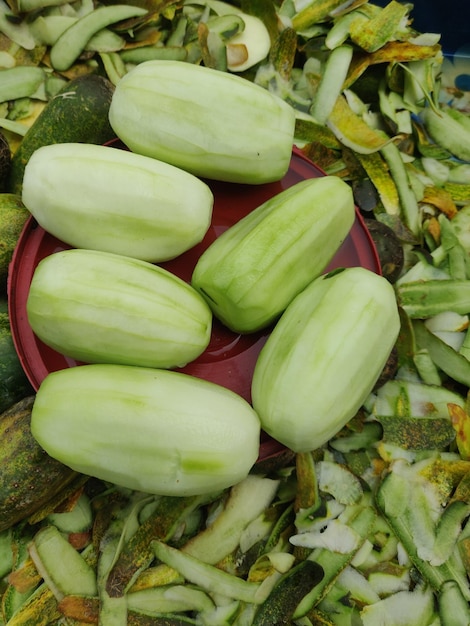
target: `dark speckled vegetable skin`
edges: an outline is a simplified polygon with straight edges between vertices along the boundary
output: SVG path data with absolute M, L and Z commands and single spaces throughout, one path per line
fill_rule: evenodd
M 9 267 L 18 239 L 26 221 L 29 217 L 30 213 L 23 204 L 20 196 L 16 194 L 0 193 L 0 297 L 5 297 L 7 292 L 7 280 Z
M 11 156 L 9 144 L 3 134 L 0 131 L 0 193 L 5 191 L 7 181 L 10 169 L 11 163 Z
M 25 166 L 33 152 L 40 147 L 50 144 L 72 142 L 102 144 L 116 137 L 108 121 L 108 114 L 114 87 L 108 79 L 96 74 L 87 74 L 70 81 L 59 93 L 50 100 L 24 137 L 12 160 L 7 190 L 13 193 L 21 193 L 22 183 Z
M 365 222 L 374 243 L 376 247 L 380 262 L 383 276 L 393 283 L 397 280 L 403 270 L 404 260 L 404 253 L 402 244 L 398 237 L 392 229 L 382 222 L 375 219 L 366 219 Z
M 75 472 L 48 456 L 36 442 L 32 436 L 30 429 L 31 410 L 34 402 L 34 396 L 28 396 L 12 406 L 0 415 L 0 532 L 32 514 L 57 493 L 76 476 Z
M 15 403 L 33 392 L 19 361 L 12 339 L 7 309 L 6 301 L 0 300 L 0 413 L 8 409 Z M 0 438 L 0 446 L 3 445 Z

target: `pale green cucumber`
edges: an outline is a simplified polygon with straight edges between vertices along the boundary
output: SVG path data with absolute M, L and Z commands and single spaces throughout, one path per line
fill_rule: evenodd
M 253 405 L 260 417 L 263 429 L 295 452 L 309 451 L 322 446 L 340 430 L 357 412 L 373 388 L 397 339 L 400 323 L 393 287 L 385 278 L 363 268 L 356 267 L 319 277 L 294 299 L 281 317 L 260 353 L 255 367 L 252 384 Z
M 281 179 L 286 173 L 290 164 L 295 124 L 295 114 L 291 106 L 262 87 L 237 75 L 181 61 L 152 60 L 141 63 L 126 74 L 116 86 L 109 113 L 110 122 L 117 135 L 132 151 L 166 161 L 202 177 L 242 183 L 259 184 Z
M 110 147 L 72 142 L 45 146 L 35 151 L 25 168 L 22 196 L 24 204 L 43 228 L 59 239 L 75 247 L 100 250 L 122 254 L 152 262 L 159 262 L 178 256 L 201 241 L 210 226 L 214 195 L 205 183 L 188 173 L 158 160 Z
M 238 332 L 252 332 L 267 326 L 279 316 L 293 298 L 324 270 L 346 237 L 354 221 L 355 211 L 351 188 L 339 178 L 334 176 L 326 176 L 302 181 L 269 199 L 217 238 L 201 256 L 194 270 L 191 283 L 207 300 L 215 315 L 227 326 Z
M 59 352 L 80 361 L 125 364 L 169 368 L 185 365 L 199 356 L 207 346 L 211 337 L 212 313 L 202 297 L 188 284 L 163 268 L 137 259 L 99 251 L 72 249 L 53 254 L 43 259 L 34 272 L 27 301 L 27 316 L 32 329 L 43 342 Z
M 49 374 L 39 388 L 33 408 L 31 427 L 33 435 L 49 454 L 82 473 L 94 476 L 121 486 L 149 493 L 180 496 L 213 493 L 237 483 L 247 476 L 259 454 L 260 425 L 258 417 L 248 402 L 230 390 L 210 382 L 177 372 L 130 366 L 99 364 L 70 368 Z

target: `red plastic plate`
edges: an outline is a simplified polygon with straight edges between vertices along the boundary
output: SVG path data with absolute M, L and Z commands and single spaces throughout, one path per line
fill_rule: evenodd
M 28 322 L 26 311 L 26 303 L 33 273 L 40 260 L 53 253 L 70 247 L 55 238 L 38 226 L 34 219 L 30 218 L 24 227 L 11 262 L 8 288 L 9 310 L 13 338 L 20 361 L 29 380 L 36 390 L 48 373 L 81 364 L 48 347 L 35 336 Z M 294 150 L 289 171 L 281 181 L 259 186 L 224 183 L 208 181 L 215 197 L 212 224 L 203 241 L 176 259 L 161 265 L 189 282 L 194 267 L 200 255 L 217 236 L 267 199 L 303 179 L 324 176 L 323 172 L 299 151 Z M 248 335 L 235 334 L 214 319 L 210 344 L 203 354 L 180 371 L 217 383 L 234 391 L 249 401 L 251 400 L 251 379 L 257 356 L 269 334 L 269 330 Z M 342 267 L 362 266 L 380 274 L 380 265 L 375 247 L 360 214 L 356 211 L 356 220 L 349 234 L 327 269 Z M 263 434 L 260 458 L 266 459 L 284 449 L 281 445 Z

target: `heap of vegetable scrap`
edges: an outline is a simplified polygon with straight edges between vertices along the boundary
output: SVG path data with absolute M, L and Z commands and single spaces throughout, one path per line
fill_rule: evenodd
M 30 2 L 10 6 L 0 0 L 0 123 L 11 151 L 15 185 L 3 175 L 9 210 L 20 201 L 24 167 L 40 145 L 76 142 L 101 144 L 109 137 L 108 111 L 112 94 L 149 61 L 180 62 L 238 75 L 288 103 L 295 116 L 291 140 L 334 179 L 338 194 L 349 188 L 376 239 L 386 281 L 364 281 L 389 299 L 384 311 L 374 303 L 375 329 L 395 327 L 394 362 L 380 375 L 379 354 L 367 355 L 356 323 L 362 314 L 344 305 L 357 300 L 350 286 L 364 280 L 355 270 L 316 278 L 288 305 L 260 360 L 253 386 L 253 405 L 236 406 L 230 398 L 217 400 L 252 425 L 251 444 L 257 427 L 252 409 L 263 415 L 263 426 L 292 448 L 276 460 L 254 465 L 246 475 L 251 447 L 230 467 L 243 470 L 235 486 L 176 495 L 145 483 L 122 483 L 132 475 L 123 458 L 103 455 L 111 433 L 104 420 L 112 408 L 94 414 L 107 440 L 100 442 L 81 420 L 84 399 L 68 379 L 71 370 L 57 373 L 43 390 L 6 410 L 0 420 L 2 467 L 0 566 L 3 622 L 9 626 L 32 624 L 195 624 L 201 626 L 344 625 L 445 626 L 470 623 L 469 481 L 470 439 L 470 185 L 468 95 L 447 87 L 440 74 L 445 65 L 437 34 L 420 33 L 413 29 L 412 6 L 392 1 L 383 8 L 362 0 L 266 3 L 244 2 L 241 7 L 218 1 L 132 4 L 123 8 L 85 1 L 47 6 Z M 370 379 L 343 383 L 340 401 L 333 360 L 308 402 L 302 394 L 306 375 L 288 363 L 305 363 L 297 322 L 321 291 L 325 309 L 315 311 L 305 331 L 309 347 L 319 341 L 317 320 L 329 327 L 328 354 L 333 342 L 350 362 L 363 358 Z M 192 284 L 214 314 L 228 316 L 237 290 L 214 282 L 210 249 Z M 105 114 L 94 117 L 95 134 L 79 135 L 91 113 L 68 94 L 87 76 L 105 86 Z M 91 458 L 74 458 L 70 447 L 53 448 L 60 413 L 72 418 L 58 438 L 89 437 L 94 449 Z M 97 363 L 83 368 L 84 387 L 116 380 L 108 368 L 134 368 L 141 389 L 148 388 L 132 365 Z M 314 446 L 303 444 L 313 436 L 301 411 L 311 404 L 324 410 L 327 401 L 334 429 L 317 419 Z M 178 459 L 194 486 L 196 471 L 208 469 L 192 449 L 190 458 Z M 47 455 L 33 437 L 29 423 L 36 401 L 36 436 L 78 471 Z M 82 113 L 79 124 L 51 124 L 64 109 Z M 107 403 L 124 388 L 105 388 Z M 48 484 L 30 465 L 47 468 Z M 214 458 L 212 480 L 224 465 Z M 104 408 L 103 396 L 93 396 L 92 405 Z M 301 429 L 285 428 L 286 411 L 293 423 Z M 138 411 L 154 402 L 153 389 Z M 187 90 L 197 94 L 201 84 L 195 80 Z M 189 142 L 198 129 L 191 127 L 184 138 Z M 130 454 L 131 465 L 148 460 Z M 100 467 L 101 478 L 84 475 Z M 281 383 L 272 382 L 272 372 L 281 373 Z M 234 263 L 227 254 L 225 277 Z M 216 309 L 221 293 L 230 297 Z M 60 409 L 61 401 L 78 412 Z M 166 477 L 169 459 L 161 459 Z M 199 431 L 194 444 L 205 443 Z

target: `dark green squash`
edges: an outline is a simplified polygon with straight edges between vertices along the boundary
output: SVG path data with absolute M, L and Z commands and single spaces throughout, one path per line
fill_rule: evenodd
M 16 352 L 12 338 L 7 310 L 7 305 L 5 300 L 0 300 L 0 413 L 11 407 L 15 403 L 28 395 L 34 392 L 23 370 Z
M 35 399 L 34 395 L 22 399 L 0 415 L 0 532 L 31 515 L 73 479 L 77 475 L 71 469 L 48 456 L 31 435 L 30 425 L 31 411 Z
M 9 180 L 8 190 L 13 193 L 21 193 L 22 183 L 25 166 L 34 151 L 40 147 L 51 144 L 73 142 L 100 144 L 104 143 L 116 137 L 108 121 L 108 114 L 114 87 L 110 81 L 101 75 L 93 74 L 86 74 L 70 81 L 49 101 L 26 134 L 12 158 Z

